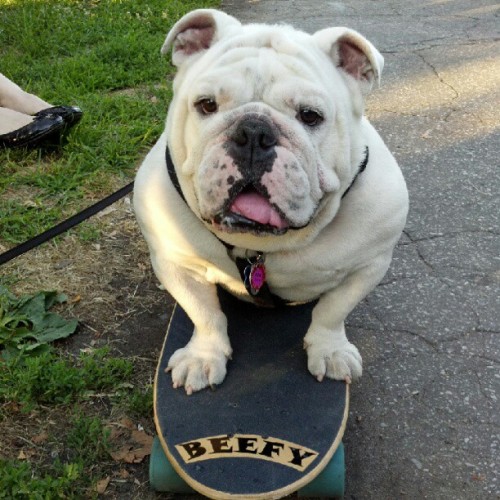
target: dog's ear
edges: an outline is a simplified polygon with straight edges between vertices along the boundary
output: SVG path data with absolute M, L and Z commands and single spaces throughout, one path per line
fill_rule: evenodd
M 192 56 L 206 50 L 229 31 L 235 27 L 241 26 L 241 23 L 235 18 L 215 9 L 199 9 L 191 12 L 184 16 L 176 23 L 168 34 L 161 50 L 164 55 L 171 47 L 173 48 L 172 59 L 173 64 L 178 67 Z
M 322 29 L 315 33 L 313 37 L 320 48 L 331 58 L 334 65 L 352 77 L 359 83 L 361 90 L 364 95 L 368 94 L 372 87 L 374 82 L 380 84 L 380 78 L 384 63 L 384 58 L 374 46 L 365 38 L 357 32 L 348 28 L 340 27 Z

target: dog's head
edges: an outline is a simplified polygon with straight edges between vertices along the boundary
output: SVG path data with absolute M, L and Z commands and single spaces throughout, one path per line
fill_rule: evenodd
M 365 145 L 361 131 L 364 97 L 379 78 L 384 59 L 367 40 L 348 28 L 329 28 L 310 35 L 286 26 L 249 24 L 243 26 L 234 18 L 216 10 L 196 10 L 178 21 L 168 35 L 162 51 L 173 49 L 172 61 L 178 70 L 174 83 L 174 94 L 167 122 L 167 138 L 181 187 L 191 209 L 219 237 L 232 244 L 260 250 L 290 247 L 316 233 L 335 217 L 341 198 L 363 157 Z

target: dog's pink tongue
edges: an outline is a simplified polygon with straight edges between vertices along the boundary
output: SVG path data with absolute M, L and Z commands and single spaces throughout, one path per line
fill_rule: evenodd
M 230 211 L 236 213 L 256 222 L 273 226 L 282 229 L 289 227 L 287 223 L 281 216 L 272 206 L 268 200 L 257 192 L 239 194 L 231 205 Z

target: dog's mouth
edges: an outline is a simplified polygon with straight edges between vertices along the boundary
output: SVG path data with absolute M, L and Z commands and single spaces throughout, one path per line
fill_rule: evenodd
M 241 191 L 227 204 L 228 208 L 216 215 L 212 222 L 221 229 L 228 232 L 250 232 L 256 234 L 267 234 L 280 235 L 285 233 L 290 227 L 286 219 L 274 205 L 270 203 L 269 199 L 263 194 L 259 193 L 253 186 L 248 186 Z

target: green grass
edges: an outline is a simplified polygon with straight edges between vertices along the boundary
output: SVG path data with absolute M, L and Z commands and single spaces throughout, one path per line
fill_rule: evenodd
M 73 416 L 70 422 L 70 429 L 65 438 L 65 446 L 70 455 L 74 456 L 76 461 L 85 467 L 89 467 L 109 457 L 111 431 L 103 425 L 102 421 L 97 417 L 90 417 L 80 413 Z
M 109 348 L 101 348 L 82 354 L 75 360 L 50 349 L 37 356 L 21 356 L 0 362 L 0 424 L 7 425 L 13 414 L 23 415 L 31 422 L 34 416 L 37 420 L 47 411 L 53 420 L 58 413 L 61 423 L 49 437 L 51 453 L 57 450 L 58 459 L 47 464 L 47 458 L 38 463 L 2 458 L 0 453 L 0 498 L 41 498 L 79 498 L 88 497 L 95 482 L 105 474 L 99 464 L 110 463 L 110 430 L 102 416 L 102 411 L 96 413 L 93 402 L 97 394 L 100 401 L 106 399 L 113 412 L 138 419 L 144 418 L 152 422 L 152 387 L 135 387 L 134 361 L 110 356 Z
M 79 497 L 78 492 L 77 481 L 82 477 L 82 467 L 78 464 L 68 464 L 55 466 L 48 472 L 41 476 L 33 471 L 29 463 L 10 460 L 0 460 L 0 499 L 11 499 L 42 500 L 56 498 L 75 498 Z
M 42 353 L 38 356 L 12 358 L 0 364 L 0 405 L 14 403 L 18 404 L 22 412 L 29 412 L 41 405 L 65 405 L 84 400 L 94 393 L 108 393 L 110 398 L 119 404 L 127 398 L 130 391 L 134 366 L 131 360 L 109 357 L 109 348 L 102 348 L 93 351 L 89 354 L 83 353 L 75 360 L 61 356 L 51 349 Z M 138 397 L 134 391 L 133 397 Z
M 29 462 L 14 460 L 0 460 L 0 498 L 11 499 L 47 500 L 58 498 L 91 498 L 97 496 L 89 489 L 95 481 L 92 471 L 98 462 L 109 459 L 110 441 L 110 430 L 104 426 L 100 419 L 96 417 L 89 417 L 81 413 L 75 413 L 66 423 L 59 433 L 59 439 L 64 433 L 64 445 L 63 454 L 71 458 L 64 462 L 58 459 L 37 471 Z M 55 436 L 50 436 L 53 441 Z
M 213 0 L 0 0 L 0 67 L 2 72 L 25 90 L 35 94 L 52 104 L 70 104 L 80 106 L 84 112 L 83 120 L 71 133 L 63 149 L 45 153 L 38 151 L 0 151 L 0 243 L 13 245 L 35 235 L 132 179 L 140 159 L 161 133 L 171 92 L 169 83 L 173 70 L 166 58 L 160 56 L 160 48 L 171 25 L 184 13 L 194 8 L 216 6 L 220 2 Z

